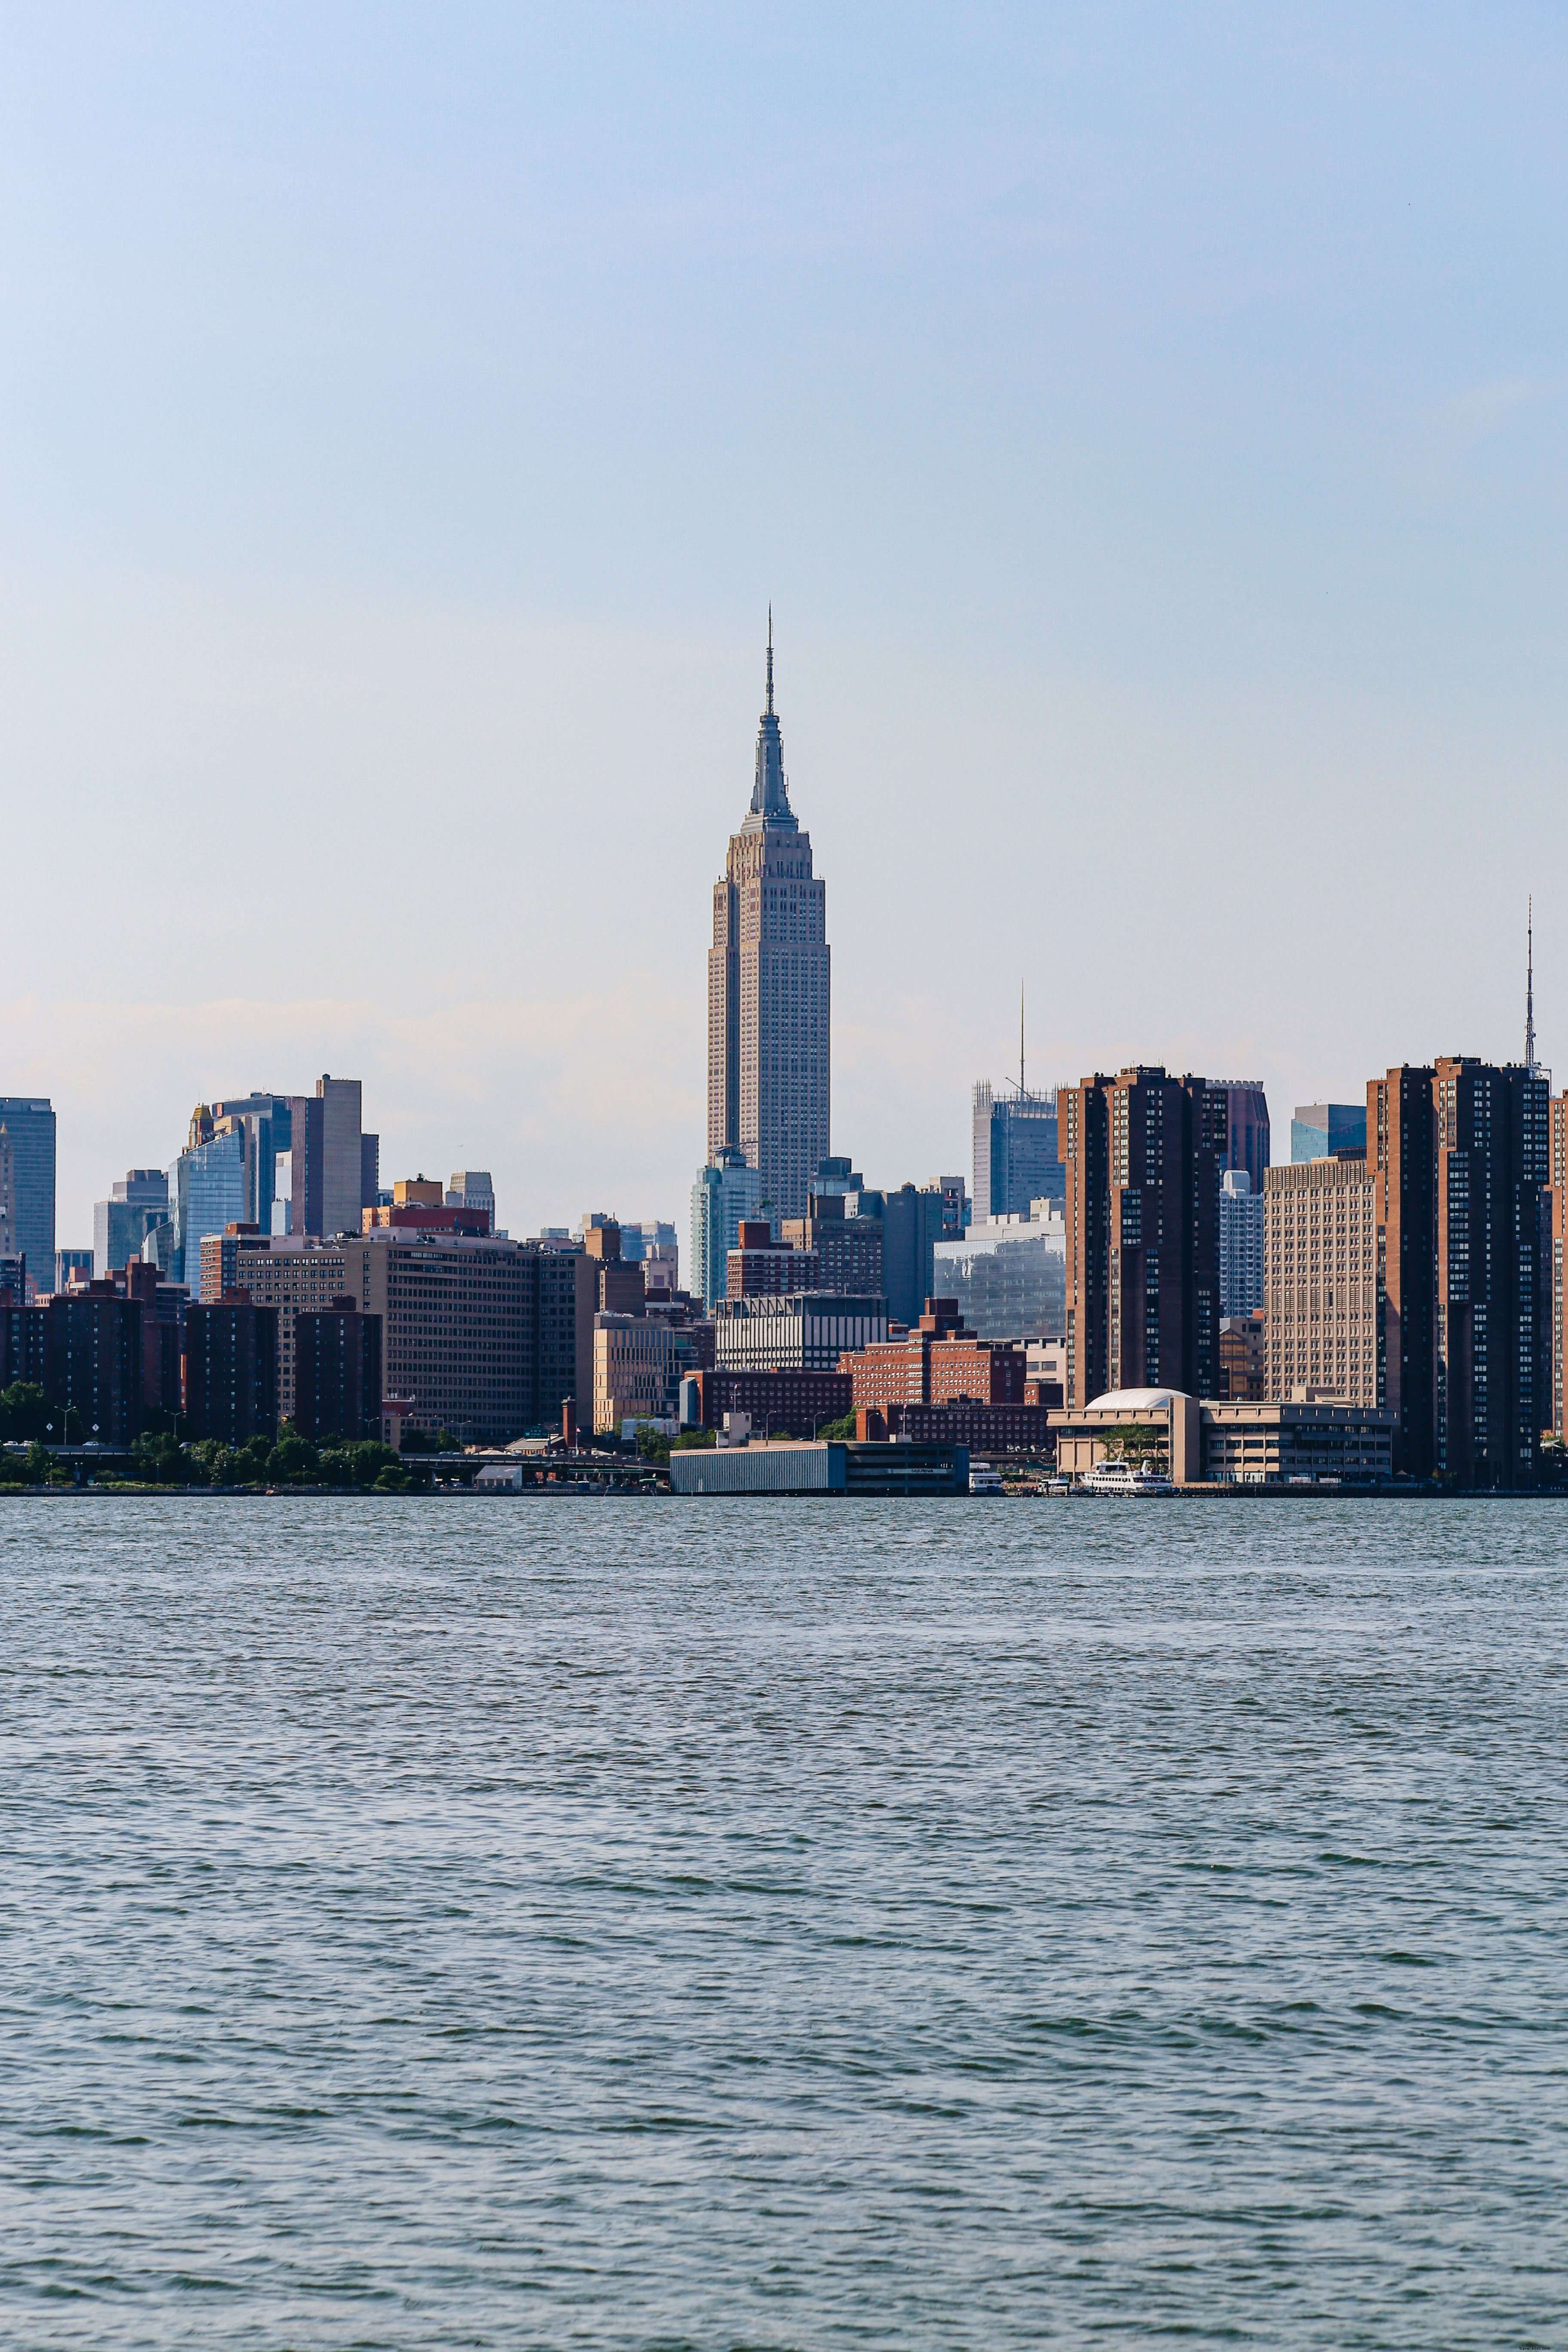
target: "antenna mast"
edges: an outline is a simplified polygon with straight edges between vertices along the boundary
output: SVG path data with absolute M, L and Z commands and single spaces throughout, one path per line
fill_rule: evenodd
M 1536 1067 L 1535 1039 L 1533 1018 L 1532 959 L 1532 898 L 1527 898 L 1527 1003 L 1525 1059 L 1527 1071 L 1533 1076 Z
M 1021 978 L 1020 993 L 1020 1061 L 1019 1093 L 1021 1097 L 1025 1091 L 1025 983 Z

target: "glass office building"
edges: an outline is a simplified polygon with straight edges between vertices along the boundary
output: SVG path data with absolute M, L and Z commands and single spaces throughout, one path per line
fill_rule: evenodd
M 174 1230 L 172 1279 L 186 1282 L 194 1297 L 200 1294 L 202 1239 L 209 1234 L 221 1234 L 230 1222 L 251 1222 L 248 1140 L 244 1125 L 237 1120 L 209 1140 L 194 1145 L 181 1154 L 169 1173 Z
M 996 1095 L 988 1081 L 974 1085 L 973 1096 L 973 1215 L 977 1220 L 1027 1213 L 1030 1202 L 1039 1199 L 1065 1202 L 1066 1175 L 1058 1155 L 1057 1094 L 1017 1091 L 1006 1096 Z
M 169 1216 L 169 1187 L 166 1171 L 158 1168 L 128 1170 L 125 1179 L 113 1184 L 109 1200 L 94 1203 L 94 1273 L 100 1279 L 124 1267 L 131 1259 L 140 1257 L 148 1233 Z
M 933 1296 L 956 1299 L 963 1320 L 981 1339 L 1023 1341 L 1061 1338 L 1066 1327 L 1066 1222 L 1059 1203 L 1044 1198 L 1032 1203 L 1028 1213 L 976 1221 L 961 1239 L 936 1244 L 933 1253 Z
M 1291 1125 L 1291 1163 L 1300 1164 L 1331 1156 L 1341 1150 L 1366 1151 L 1366 1110 L 1364 1103 L 1351 1105 L 1327 1103 L 1296 1108 Z
M 12 1189 L 9 1247 L 26 1257 L 28 1285 L 35 1291 L 47 1291 L 53 1279 L 56 1245 L 56 1119 L 49 1098 L 0 1097 L 0 1126 L 5 1129 L 11 1150 Z
M 691 1259 L 688 1284 L 694 1296 L 699 1294 L 708 1313 L 727 1295 L 727 1253 L 739 1245 L 741 1222 L 758 1217 L 762 1173 L 748 1163 L 738 1147 L 721 1150 L 715 1162 L 700 1171 L 691 1194 Z

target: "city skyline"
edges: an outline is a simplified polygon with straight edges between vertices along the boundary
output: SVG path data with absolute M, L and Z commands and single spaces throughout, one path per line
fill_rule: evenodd
M 139 18 L 85 43 L 45 12 L 12 26 L 4 109 L 12 356 L 0 395 L 18 467 L 0 529 L 0 596 L 9 652 L 0 778 L 14 888 L 0 941 L 1 1085 L 57 1106 L 62 1233 L 82 1240 L 109 1176 L 166 1156 L 197 1098 L 352 1068 L 374 1101 L 388 1166 L 488 1164 L 527 1227 L 603 1194 L 676 1212 L 701 1155 L 703 975 L 695 963 L 769 596 L 789 650 L 790 748 L 835 903 L 835 1142 L 888 1179 L 961 1166 L 969 1088 L 1014 1067 L 1017 978 L 1028 982 L 1031 1074 L 1060 1083 L 1133 1057 L 1260 1078 L 1274 1106 L 1352 1096 L 1389 1054 L 1514 1055 L 1525 898 L 1541 898 L 1540 1050 L 1560 1060 L 1568 854 L 1561 841 L 1564 156 L 1568 36 L 1555 20 L 1288 12 L 1259 21 L 1002 10 L 976 25 L 913 11 L 890 49 L 869 19 L 627 22 L 610 43 L 578 19 L 383 17 L 353 5 L 310 25 Z M 1460 911 L 1443 957 L 1427 953 L 1427 909 Z M 783 112 L 791 135 L 758 143 L 746 126 Z

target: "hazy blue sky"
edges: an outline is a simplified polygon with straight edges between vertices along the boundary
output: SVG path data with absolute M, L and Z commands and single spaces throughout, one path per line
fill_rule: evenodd
M 826 879 L 835 988 L 834 1143 L 881 1182 L 968 1167 L 968 1085 L 1012 1064 L 1020 975 L 1028 978 L 1032 1075 L 1053 1079 L 1135 1058 L 1267 1081 L 1279 1137 L 1295 1099 L 1352 1095 L 1392 1059 L 1521 1048 L 1523 901 L 1534 889 L 1542 1047 L 1568 1072 L 1568 859 L 1563 833 L 1568 383 L 1568 19 L 1560 7 L 405 8 L 0 9 L 0 1092 L 47 1090 L 60 1112 L 60 1241 L 90 1240 L 90 1203 L 127 1165 L 169 1160 L 198 1097 L 360 1074 L 388 1175 L 488 1164 L 514 1232 L 599 1207 L 679 1221 L 704 1142 L 704 974 L 711 881 L 747 800 L 770 595 L 791 792 Z

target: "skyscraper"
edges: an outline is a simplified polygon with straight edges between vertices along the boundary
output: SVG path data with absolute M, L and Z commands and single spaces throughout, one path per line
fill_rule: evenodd
M 760 1178 L 737 1147 L 721 1147 L 714 1163 L 700 1171 L 691 1194 L 691 1255 L 689 1284 L 709 1311 L 726 1293 L 727 1253 L 738 1244 L 740 1223 L 757 1215 Z
M 1323 1103 L 1296 1107 L 1291 1125 L 1291 1164 L 1302 1164 L 1347 1151 L 1367 1151 L 1369 1137 L 1366 1108 L 1362 1105 Z
M 56 1160 L 56 1118 L 49 1098 L 0 1097 L 0 1126 L 5 1127 L 11 1148 L 12 1188 L 9 1250 L 26 1256 L 28 1283 L 34 1289 L 47 1288 L 53 1277 L 55 1252 Z
M 1203 1398 L 1215 1395 L 1218 1367 L 1218 1173 L 1226 1137 L 1226 1095 L 1197 1077 L 1170 1078 L 1160 1066 L 1137 1066 L 1110 1078 L 1098 1074 L 1060 1093 L 1061 1157 L 1067 1169 L 1066 1246 L 1067 1405 L 1079 1408 L 1103 1391 L 1166 1385 Z
M 1210 1089 L 1223 1091 L 1226 1097 L 1226 1142 L 1222 1169 L 1246 1171 L 1250 1177 L 1252 1192 L 1261 1198 L 1264 1189 L 1264 1172 L 1270 1164 L 1271 1150 L 1270 1122 L 1265 1092 L 1259 1080 L 1223 1080 L 1209 1081 Z
M 981 1221 L 1009 1215 L 1028 1215 L 1032 1201 L 1046 1197 L 1060 1203 L 1065 1199 L 1066 1177 L 1059 1157 L 1057 1093 L 1018 1090 L 1012 1096 L 998 1096 L 988 1080 L 973 1086 L 972 1126 L 973 1214 Z
M 124 1180 L 112 1183 L 109 1199 L 94 1205 L 94 1274 L 100 1279 L 121 1269 L 131 1258 L 139 1256 L 148 1233 L 170 1214 L 169 1185 L 165 1170 L 129 1169 Z
M 1245 1167 L 1230 1167 L 1222 1174 L 1218 1207 L 1220 1313 L 1224 1316 L 1247 1315 L 1264 1305 L 1264 1201 Z
M 773 694 L 772 627 L 770 609 L 764 711 L 760 719 L 752 805 L 740 831 L 730 839 L 725 875 L 714 887 L 713 941 L 709 959 L 709 1164 L 717 1166 L 725 1149 L 737 1148 L 760 1175 L 760 1211 L 774 1220 L 804 1214 L 814 1172 L 829 1150 L 830 953 L 825 936 L 825 884 L 813 877 L 811 844 L 790 809 Z
M 360 1231 L 363 1208 L 374 1202 L 375 1172 L 363 1146 L 360 1081 L 335 1080 L 325 1075 L 318 1082 L 314 1097 L 289 1097 L 289 1232 L 329 1237 Z

